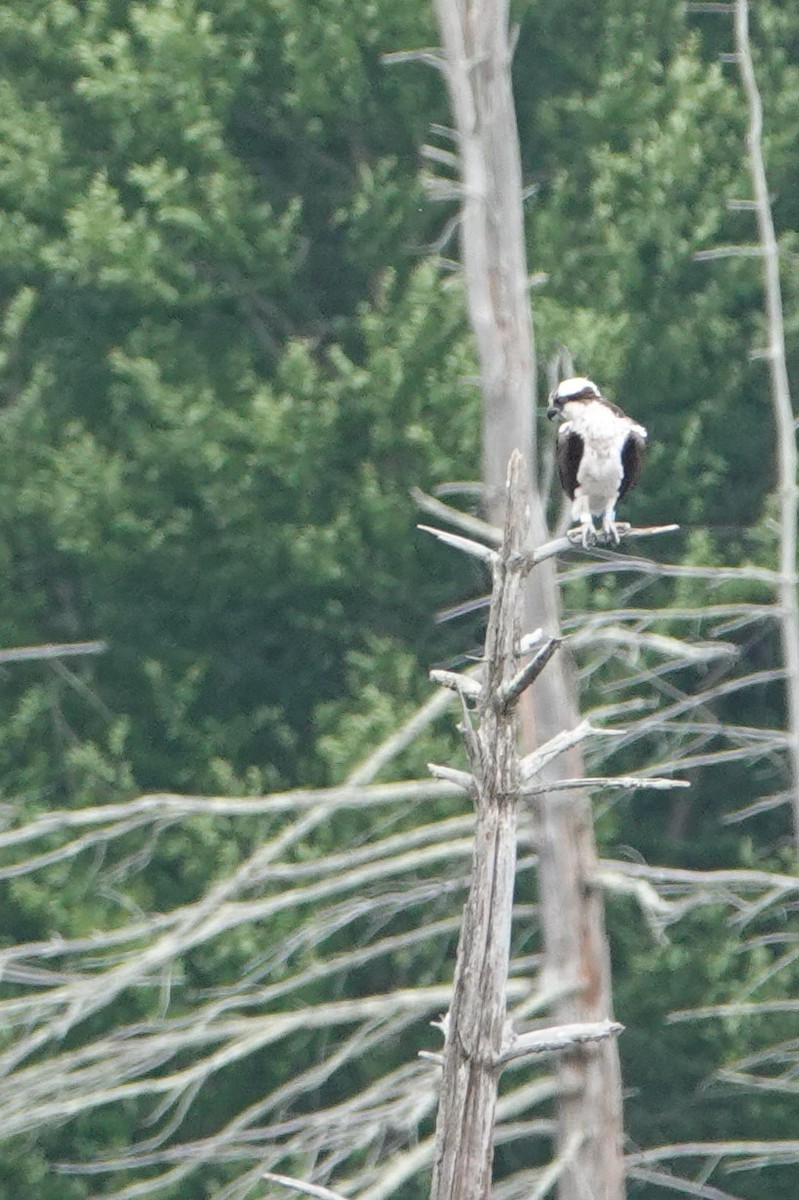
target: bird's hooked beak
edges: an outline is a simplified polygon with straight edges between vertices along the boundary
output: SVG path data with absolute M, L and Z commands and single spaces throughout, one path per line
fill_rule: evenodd
M 553 402 L 554 393 L 552 393 L 549 398 L 550 402 L 546 412 L 546 416 L 550 421 L 557 416 L 561 415 L 561 407 Z

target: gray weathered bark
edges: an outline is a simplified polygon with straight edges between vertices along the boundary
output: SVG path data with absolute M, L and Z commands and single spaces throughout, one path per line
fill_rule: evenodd
M 464 736 L 472 773 L 431 765 L 433 774 L 458 780 L 475 800 L 476 818 L 471 880 L 460 932 L 451 1008 L 444 1022 L 445 1042 L 437 1125 L 431 1200 L 491 1200 L 493 1143 L 499 1073 L 506 1064 L 523 1055 L 553 1049 L 572 1057 L 591 1043 L 605 1041 L 622 1028 L 609 1021 L 579 1022 L 519 1035 L 508 1027 L 506 1004 L 516 863 L 516 808 L 533 765 L 519 755 L 517 708 L 529 685 L 538 686 L 560 643 L 553 638 L 543 642 L 532 660 L 522 667 L 520 635 L 524 575 L 535 560 L 523 552 L 529 519 L 522 457 L 517 450 L 510 459 L 505 535 L 499 551 L 486 550 L 458 537 L 462 549 L 488 556 L 492 565 L 493 585 L 482 683 L 439 670 L 432 673 L 436 680 L 461 693 Z M 533 757 L 554 756 L 591 729 L 586 724 Z M 585 1136 L 571 1131 L 569 1162 L 578 1159 Z M 479 724 L 474 730 L 466 699 L 477 700 Z
M 471 883 L 460 934 L 452 1005 L 448 1016 L 431 1200 L 489 1200 L 491 1195 L 493 1135 L 497 1092 L 498 1060 L 503 1047 L 516 855 L 516 809 L 519 787 L 519 762 L 516 719 L 513 708 L 506 710 L 500 701 L 500 692 L 517 670 L 520 629 L 521 552 L 526 526 L 526 506 L 520 476 L 520 458 L 516 454 L 513 505 L 509 508 L 504 545 L 494 559 L 494 590 L 486 644 L 486 669 L 479 700 L 480 723 L 476 732 L 465 731 L 474 781 L 476 821 Z M 464 706 L 464 722 L 470 720 Z
M 511 83 L 507 0 L 433 0 L 444 47 L 445 69 L 459 144 L 462 185 L 461 250 L 469 312 L 476 339 L 484 400 L 483 455 L 489 517 L 500 524 L 501 490 L 509 454 L 516 447 L 535 463 L 535 359 L 524 239 L 521 167 Z M 592 883 L 597 865 L 589 796 L 579 792 L 541 800 L 540 897 L 547 976 L 565 986 L 552 1012 L 557 1021 L 598 1021 L 611 1015 L 610 973 L 601 898 Z M 574 1050 L 561 1064 L 558 1149 L 570 1155 L 559 1179 L 559 1200 L 619 1200 L 624 1195 L 621 1084 L 616 1044 L 610 1040 L 597 1048 Z M 575 723 L 577 708 L 575 688 L 565 654 L 548 670 L 522 714 L 524 744 L 529 749 Z M 558 634 L 559 616 L 553 564 L 546 563 L 532 575 L 526 598 L 524 620 L 529 629 L 541 624 L 548 634 Z M 534 546 L 546 541 L 545 519 L 532 472 L 530 538 Z M 560 774 L 584 775 L 579 747 L 559 762 Z
M 747 0 L 736 0 L 734 21 L 737 58 L 748 109 L 749 123 L 746 138 L 763 267 L 763 283 L 768 342 L 765 354 L 768 364 L 777 443 L 780 557 L 778 586 L 779 618 L 784 662 L 794 838 L 799 848 L 799 598 L 797 594 L 797 534 L 799 530 L 799 487 L 797 483 L 797 460 L 796 431 L 786 361 L 785 335 L 779 265 L 779 251 L 773 220 L 762 149 L 762 105 L 753 66 L 749 33 Z

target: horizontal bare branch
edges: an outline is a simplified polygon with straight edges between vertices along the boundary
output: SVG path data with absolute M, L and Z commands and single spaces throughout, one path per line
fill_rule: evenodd
M 690 888 L 702 887 L 733 888 L 745 891 L 778 889 L 782 894 L 799 891 L 799 876 L 795 876 L 745 869 L 735 869 L 711 871 L 700 871 L 613 860 L 600 860 L 600 866 L 633 877 L 644 878 L 657 883 L 675 884 Z
M 54 810 L 18 828 L 0 833 L 0 849 L 29 842 L 64 829 L 89 827 L 129 821 L 140 816 L 161 823 L 198 815 L 216 815 L 224 818 L 286 813 L 321 806 L 332 812 L 339 808 L 358 808 L 410 801 L 442 798 L 453 793 L 442 785 L 421 780 L 363 786 L 344 785 L 332 788 L 300 789 L 250 797 L 202 796 L 174 794 L 148 794 L 126 803 L 71 810 Z
M 561 791 L 601 789 L 617 789 L 630 790 L 641 789 L 670 790 L 690 787 L 690 781 L 641 775 L 639 776 L 593 776 L 554 781 L 550 783 L 524 789 L 525 796 Z
M 476 679 L 452 671 L 440 669 L 434 669 L 429 672 L 431 681 L 441 686 L 473 699 L 478 699 L 482 692 L 482 687 Z
M 72 656 L 94 655 L 103 653 L 108 650 L 108 643 L 104 641 L 89 641 L 83 642 L 56 644 L 46 644 L 23 647 L 10 648 L 0 650 L 0 664 L 33 660 L 42 660 L 55 659 Z
M 324 1187 L 307 1183 L 291 1177 L 267 1171 L 263 1173 L 262 1178 L 270 1182 L 276 1183 L 305 1195 L 312 1197 L 316 1200 L 347 1200 L 341 1194 Z
M 499 547 L 502 541 L 502 530 L 478 517 L 455 508 L 423 492 L 417 488 L 412 488 L 411 495 L 418 507 L 437 519 L 450 523 L 463 532 L 492 546 Z
M 429 144 L 424 144 L 421 148 L 421 154 L 426 160 L 436 162 L 457 171 L 459 163 L 459 158 L 455 153 Z
M 589 618 L 582 629 L 568 638 L 571 648 L 595 647 L 604 640 L 615 646 L 628 646 L 640 650 L 650 650 L 665 656 L 679 659 L 686 664 L 694 662 L 710 662 L 718 658 L 733 657 L 739 653 L 738 648 L 733 643 L 715 642 L 690 643 L 682 639 L 606 623 L 595 627 Z
M 662 1187 L 671 1192 L 679 1192 L 695 1197 L 699 1200 L 739 1200 L 739 1198 L 712 1185 L 698 1181 L 684 1179 L 674 1175 L 670 1172 L 653 1170 L 649 1168 L 628 1166 L 627 1173 L 629 1178 Z
M 702 1020 L 714 1018 L 768 1015 L 779 1013 L 799 1013 L 799 999 L 783 999 L 764 1001 L 734 1002 L 685 1010 L 677 1010 L 669 1013 L 667 1019 L 669 1023 L 680 1023 L 693 1020 Z
M 576 536 L 578 531 L 574 530 L 563 536 L 535 548 L 528 548 L 525 557 L 525 568 L 530 569 L 545 560 L 570 551 L 584 549 Z M 617 529 L 620 539 L 649 537 L 680 530 L 677 524 L 661 526 L 636 528 L 624 523 L 619 523 Z M 592 546 L 587 549 L 589 554 L 605 548 L 599 546 Z M 620 556 L 623 562 L 625 556 Z
M 571 580 L 608 572 L 633 571 L 662 578 L 696 579 L 712 581 L 716 583 L 744 581 L 751 582 L 762 582 L 771 586 L 777 585 L 782 579 L 778 571 L 748 565 L 740 567 L 717 567 L 659 563 L 648 559 L 630 557 L 618 553 L 605 551 L 602 558 L 593 561 L 570 565 L 564 577 Z
M 497 556 L 495 551 L 489 547 L 470 539 L 419 523 L 417 528 L 430 534 L 446 544 L 478 558 L 482 561 L 491 566 L 496 562 Z
M 762 257 L 764 251 L 760 245 L 731 245 L 696 251 L 693 255 L 694 260 L 698 262 L 734 257 Z
M 787 1155 L 799 1157 L 799 1140 L 749 1141 L 743 1140 L 737 1141 L 732 1140 L 715 1142 L 690 1142 L 665 1145 L 628 1154 L 626 1162 L 631 1166 L 635 1166 L 681 1158 L 699 1158 L 708 1157 L 720 1159 L 734 1157 L 748 1157 L 756 1155 Z
M 550 1027 L 513 1036 L 508 1044 L 496 1058 L 496 1066 L 501 1067 L 515 1059 L 531 1055 L 560 1051 L 580 1044 L 599 1041 L 620 1034 L 624 1028 L 622 1024 L 609 1020 L 598 1022 L 583 1022 Z
M 445 781 L 466 792 L 470 795 L 476 795 L 476 782 L 474 777 L 471 773 L 446 766 L 428 762 L 427 767 L 433 777 Z
M 446 63 L 439 48 L 435 47 L 426 47 L 414 50 L 398 51 L 386 53 L 381 56 L 382 64 L 390 66 L 417 62 L 434 68 L 442 72 L 446 70 Z

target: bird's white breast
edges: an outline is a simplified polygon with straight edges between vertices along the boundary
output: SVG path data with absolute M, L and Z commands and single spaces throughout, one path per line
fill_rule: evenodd
M 577 473 L 577 481 L 583 493 L 590 498 L 592 511 L 598 511 L 617 496 L 623 478 L 622 449 L 632 424 L 627 417 L 620 417 L 605 405 L 591 401 L 587 403 L 565 404 L 564 411 L 568 425 L 583 438 L 583 452 Z

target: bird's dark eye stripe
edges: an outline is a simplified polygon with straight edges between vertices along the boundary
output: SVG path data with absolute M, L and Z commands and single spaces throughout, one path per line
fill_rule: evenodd
M 564 395 L 555 395 L 553 399 L 553 404 L 562 405 L 571 401 L 590 400 L 598 398 L 598 394 L 589 388 L 584 388 L 581 391 Z

